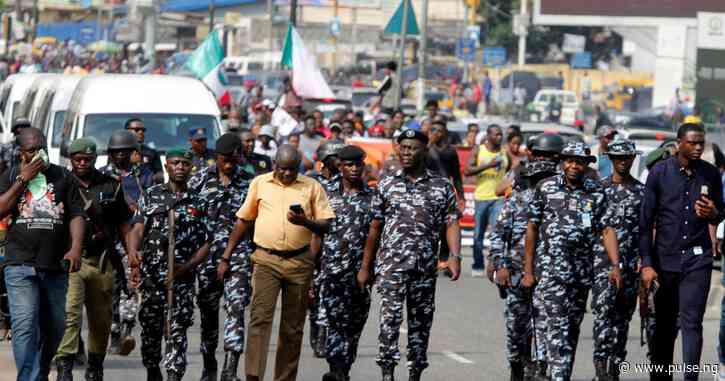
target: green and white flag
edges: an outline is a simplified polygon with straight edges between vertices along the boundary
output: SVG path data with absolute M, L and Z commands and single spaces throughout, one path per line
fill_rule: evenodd
M 186 63 L 186 67 L 199 79 L 203 81 L 212 91 L 221 105 L 226 104 L 230 102 L 230 95 L 226 88 L 226 80 L 222 66 L 224 56 L 223 47 L 219 35 L 220 31 L 214 30 L 192 54 Z
M 304 98 L 331 99 L 335 97 L 332 91 L 331 91 L 313 57 L 306 48 L 300 36 L 290 22 L 288 29 L 284 46 L 281 64 L 284 67 L 292 69 L 292 85 L 297 95 Z

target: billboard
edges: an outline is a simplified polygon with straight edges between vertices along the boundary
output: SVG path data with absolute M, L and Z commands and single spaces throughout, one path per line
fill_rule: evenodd
M 540 15 L 596 16 L 623 17 L 656 17 L 679 18 L 697 18 L 697 12 L 725 12 L 725 1 L 721 0 L 540 0 Z

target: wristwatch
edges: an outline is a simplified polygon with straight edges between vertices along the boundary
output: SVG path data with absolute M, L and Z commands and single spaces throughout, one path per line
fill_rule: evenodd
M 21 175 L 23 174 L 16 175 L 15 182 L 19 183 L 24 186 L 28 185 L 27 184 L 27 180 Z
M 459 253 L 455 253 L 451 252 L 450 254 L 449 252 L 449 257 L 451 257 L 456 258 L 460 260 L 462 258 L 460 254 Z

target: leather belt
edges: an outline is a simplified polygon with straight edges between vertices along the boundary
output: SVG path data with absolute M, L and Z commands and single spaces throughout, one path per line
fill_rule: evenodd
M 259 246 L 256 247 L 270 254 L 284 258 L 288 259 L 299 255 L 308 251 L 309 247 L 308 245 L 299 249 L 286 251 L 274 250 L 266 248 Z

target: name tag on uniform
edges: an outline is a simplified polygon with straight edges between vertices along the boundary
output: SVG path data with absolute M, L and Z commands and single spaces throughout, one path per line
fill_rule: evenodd
M 701 255 L 703 254 L 703 250 L 701 246 L 697 246 L 693 248 L 693 251 L 694 255 Z
M 576 199 L 569 199 L 568 205 L 568 209 L 571 211 L 577 211 L 578 209 L 578 203 Z
M 591 216 L 589 213 L 586 213 L 582 214 L 582 223 L 585 228 L 590 228 L 592 225 Z

